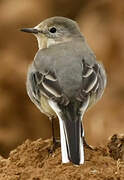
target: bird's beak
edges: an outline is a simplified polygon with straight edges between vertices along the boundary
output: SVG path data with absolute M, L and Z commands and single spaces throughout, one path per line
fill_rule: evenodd
M 39 30 L 34 28 L 24 28 L 20 29 L 22 32 L 33 33 L 34 34 L 38 34 Z

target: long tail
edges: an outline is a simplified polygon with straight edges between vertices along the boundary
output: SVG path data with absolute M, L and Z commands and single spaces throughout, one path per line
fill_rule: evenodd
M 64 163 L 71 162 L 77 165 L 85 163 L 84 162 L 84 153 L 83 142 L 82 133 L 83 135 L 82 129 L 82 125 L 81 120 L 82 122 L 82 117 L 80 113 L 78 112 L 78 108 L 75 106 L 71 104 L 65 107 L 58 108 L 58 107 L 55 103 L 51 101 L 49 103 L 54 110 L 58 116 L 60 125 L 60 133 L 61 143 L 62 161 Z
M 62 117 L 62 119 L 60 119 L 61 123 L 60 132 L 61 134 L 61 131 L 64 131 L 64 135 L 65 137 L 62 136 L 61 139 L 62 142 L 64 137 L 66 145 L 67 156 L 69 160 L 70 161 L 75 164 L 79 165 L 84 163 L 84 152 L 83 145 L 82 130 L 81 115 L 72 107 L 74 106 L 69 106 L 71 107 L 67 107 L 67 109 L 63 110 Z M 63 150 L 62 144 L 61 142 L 62 151 L 66 149 L 64 148 Z M 64 157 L 64 153 L 63 151 L 63 155 Z
M 79 120 L 73 121 L 69 119 L 68 119 L 66 120 L 65 120 L 63 124 L 64 128 L 65 138 L 66 142 L 67 150 L 68 157 L 71 162 L 78 165 L 83 163 L 84 162 L 83 147 L 83 139 L 81 137 L 81 121 Z

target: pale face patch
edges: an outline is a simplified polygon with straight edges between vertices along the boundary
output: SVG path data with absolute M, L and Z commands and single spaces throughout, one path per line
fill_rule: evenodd
M 47 48 L 47 37 L 43 34 L 39 34 L 41 35 L 36 35 L 36 37 L 38 41 L 38 45 L 39 49 L 42 49 Z

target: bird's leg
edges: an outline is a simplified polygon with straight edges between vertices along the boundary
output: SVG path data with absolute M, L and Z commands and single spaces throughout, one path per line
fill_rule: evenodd
M 84 147 L 88 149 L 93 150 L 91 146 L 87 144 L 87 143 L 84 136 L 83 137 L 83 141 Z
M 56 137 L 55 136 L 55 132 L 54 123 L 55 117 L 50 117 L 51 122 L 52 124 L 51 123 L 52 127 L 52 142 L 53 140 L 52 148 L 48 151 L 51 153 L 55 152 L 56 148 L 60 146 L 60 141 L 57 141 Z
M 82 135 L 84 147 L 89 149 L 92 150 L 92 147 L 89 145 L 87 143 L 84 136 L 83 127 L 81 125 L 81 137 Z
M 54 152 L 56 148 L 56 141 L 54 127 L 54 117 L 51 118 L 52 123 L 51 121 L 52 125 L 52 134 L 53 146 L 52 151 Z

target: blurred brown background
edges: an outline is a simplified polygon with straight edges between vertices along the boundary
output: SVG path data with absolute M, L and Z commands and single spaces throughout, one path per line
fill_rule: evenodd
M 97 57 L 97 59 L 102 61 L 106 69 L 108 77 L 108 84 L 102 100 L 94 107 L 85 114 L 84 122 L 85 130 L 85 135 L 88 142 L 93 145 L 96 145 L 105 143 L 108 137 L 114 133 L 118 132 L 123 133 L 124 131 L 124 55 L 124 0 L 93 0 L 95 1 L 87 0 L 79 0 L 75 1 L 69 0 L 36 0 L 38 1 L 30 0 L 0 0 L 0 154 L 5 155 L 6 156 L 10 150 L 23 142 L 26 138 L 35 139 L 41 137 L 45 138 L 51 136 L 51 125 L 47 117 L 41 114 L 39 110 L 32 104 L 27 95 L 25 86 L 26 76 L 28 66 L 32 61 L 37 50 L 37 42 L 35 38 L 29 34 L 22 33 L 18 30 L 23 27 L 33 27 L 46 18 L 58 15 L 74 19 L 79 23 L 81 30 L 85 36 L 90 46 L 94 51 Z

